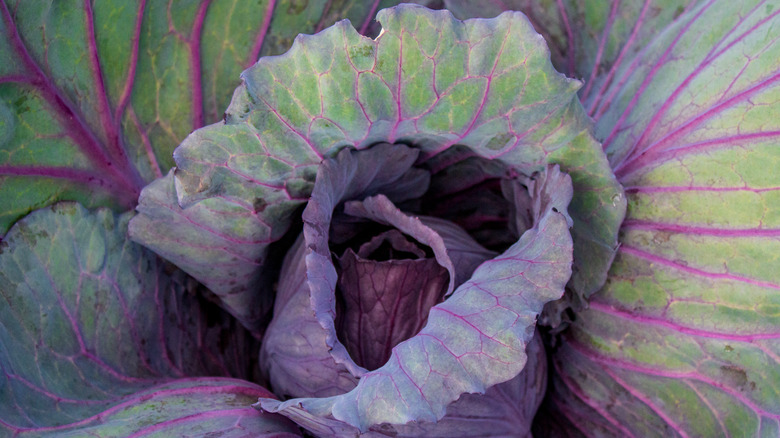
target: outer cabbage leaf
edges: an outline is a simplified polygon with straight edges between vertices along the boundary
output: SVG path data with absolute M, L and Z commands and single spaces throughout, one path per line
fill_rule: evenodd
M 0 246 L 0 294 L 4 303 L 0 312 L 0 432 L 19 433 L 86 434 L 88 429 L 104 434 L 163 430 L 163 425 L 185 428 L 179 430 L 220 430 L 224 421 L 284 425 L 275 419 L 257 417 L 236 408 L 238 401 L 270 393 L 252 383 L 223 378 L 171 380 L 203 375 L 251 378 L 254 374 L 254 339 L 226 313 L 188 290 L 185 277 L 165 264 L 152 253 L 127 239 L 125 235 L 130 214 L 116 216 L 105 208 L 91 214 L 78 204 L 60 203 L 35 212 L 16 223 Z M 140 422 L 134 415 L 147 408 L 150 421 Z M 182 405 L 183 397 L 194 401 Z
M 619 179 L 626 187 L 630 205 L 621 236 L 622 244 L 605 288 L 593 298 L 590 310 L 578 314 L 576 323 L 554 360 L 558 372 L 552 404 L 556 419 L 569 418 L 569 434 L 578 428 L 583 435 L 660 436 L 776 436 L 780 433 L 780 281 L 780 189 L 778 137 L 780 133 L 780 43 L 776 29 L 780 22 L 780 3 L 767 1 L 745 2 L 708 1 L 700 3 L 662 31 L 640 55 L 618 67 L 618 80 L 610 85 L 608 104 L 597 122 L 597 133 L 603 139 Z
M 559 17 L 566 32 L 567 73 L 584 79 L 585 84 L 580 93 L 583 104 L 590 116 L 598 118 L 608 106 L 613 98 L 611 92 L 620 88 L 620 84 L 613 87 L 612 83 L 621 84 L 626 76 L 617 73 L 632 60 L 638 60 L 637 54 L 650 44 L 659 32 L 686 11 L 694 7 L 696 0 L 593 1 L 565 0 L 559 3 Z
M 102 412 L 74 423 L 60 426 L 46 427 L 18 428 L 0 423 L 0 433 L 8 433 L 15 437 L 81 437 L 88 436 L 111 437 L 148 437 L 195 436 L 291 438 L 302 436 L 291 422 L 278 415 L 261 414 L 249 406 L 257 397 L 271 395 L 266 389 L 246 381 L 226 378 L 191 378 L 177 380 L 141 391 L 116 400 L 114 405 Z
M 611 83 L 622 81 L 617 70 L 636 58 L 637 54 L 653 39 L 658 32 L 696 4 L 696 0 L 644 0 L 640 1 L 560 0 L 500 0 L 488 2 L 472 2 L 444 0 L 444 6 L 461 19 L 478 17 L 489 18 L 508 10 L 518 10 L 528 15 L 535 28 L 551 46 L 553 65 L 571 77 L 582 78 L 585 85 L 579 92 L 584 105 L 590 115 L 596 117 L 609 107 L 613 92 L 620 87 L 610 87 Z
M 271 399 L 261 399 L 259 405 L 265 411 L 282 413 L 316 434 L 323 436 L 336 436 L 356 429 L 361 433 L 394 431 L 393 424 L 403 425 L 410 422 L 434 423 L 444 417 L 449 405 L 466 393 L 484 393 L 486 389 L 514 378 L 520 374 L 527 361 L 526 347 L 533 338 L 537 319 L 544 305 L 562 296 L 564 287 L 570 276 L 573 247 L 565 210 L 559 212 L 571 195 L 571 181 L 565 174 L 555 173 L 544 184 L 541 208 L 533 218 L 533 227 L 525 232 L 518 241 L 503 253 L 477 267 L 470 279 L 458 287 L 447 300 L 430 308 L 427 323 L 417 335 L 395 346 L 388 362 L 380 368 L 361 375 L 356 387 L 348 393 L 327 398 L 294 399 L 283 402 Z M 379 206 L 369 205 L 366 210 L 377 210 Z M 370 198 L 364 203 L 372 203 L 377 198 Z
M 202 267 L 215 263 L 236 274 L 237 283 L 211 287 L 214 292 L 251 308 L 256 290 L 269 290 L 256 266 L 268 258 L 270 242 L 278 240 L 291 223 L 291 211 L 305 201 L 311 191 L 319 162 L 347 145 L 360 150 L 380 141 L 409 143 L 422 150 L 424 160 L 456 145 L 466 146 L 480 156 L 499 160 L 527 176 L 553 162 L 571 175 L 576 193 L 569 211 L 574 220 L 575 270 L 571 285 L 578 295 L 585 296 L 602 285 L 616 246 L 616 230 L 623 217 L 625 202 L 621 188 L 613 177 L 599 147 L 587 131 L 588 121 L 574 95 L 580 84 L 553 71 L 544 42 L 520 13 L 507 13 L 492 20 L 457 21 L 447 11 L 431 11 L 418 6 L 406 5 L 378 13 L 384 32 L 375 40 L 362 37 L 345 21 L 312 36 L 300 35 L 288 54 L 264 58 L 243 74 L 244 84 L 236 90 L 224 122 L 195 131 L 176 151 L 177 170 L 165 182 L 150 186 L 142 193 L 140 213 L 130 228 L 135 240 L 163 255 L 203 283 L 213 285 L 221 274 Z M 217 223 L 213 233 L 232 237 L 205 252 L 192 237 L 197 236 L 202 213 L 218 204 L 232 211 L 235 217 Z M 247 245 L 246 257 L 232 257 L 232 240 Z M 242 316 L 242 320 L 260 320 L 260 308 L 254 315 Z M 172 211 L 182 219 L 169 224 Z M 170 240 L 158 240 L 159 235 L 178 236 Z M 242 228 L 254 220 L 265 224 Z
M 560 13 L 563 3 L 553 0 L 507 0 L 475 1 L 443 0 L 443 7 L 452 12 L 455 17 L 462 20 L 472 18 L 492 18 L 504 12 L 513 10 L 523 12 L 529 19 L 538 33 L 542 35 L 549 45 L 551 52 L 551 60 L 556 69 L 563 71 L 574 77 L 571 70 L 567 70 L 568 65 L 566 57 L 568 37 L 570 29 L 565 27 Z
M 160 0 L 106 1 L 50 0 L 3 0 L 0 4 L 0 206 L 0 237 L 21 216 L 59 200 L 75 200 L 89 206 L 108 206 L 124 209 L 132 208 L 146 183 L 165 174 L 172 164 L 171 152 L 191 131 L 221 119 L 241 71 L 263 56 L 286 52 L 297 33 L 318 30 L 333 23 L 343 13 L 368 29 L 378 5 L 364 2 L 313 0 L 305 2 L 268 0 L 241 2 L 233 0 L 205 0 L 174 2 Z

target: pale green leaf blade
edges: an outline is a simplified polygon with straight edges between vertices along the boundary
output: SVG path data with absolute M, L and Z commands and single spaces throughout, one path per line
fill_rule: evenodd
M 173 164 L 172 151 L 191 131 L 221 119 L 235 87 L 240 84 L 240 72 L 254 63 L 260 55 L 275 55 L 287 50 L 298 32 L 310 33 L 334 22 L 341 12 L 360 22 L 370 23 L 377 8 L 358 2 L 315 0 L 304 2 L 285 0 L 238 1 L 234 0 L 188 0 L 172 2 L 158 0 L 104 1 L 52 0 L 6 1 L 0 2 L 0 207 L 0 236 L 23 215 L 59 200 L 78 201 L 87 206 L 108 206 L 122 211 L 134 207 L 141 189 L 149 182 L 164 175 Z
M 578 315 L 576 324 L 555 360 L 559 374 L 553 406 L 570 418 L 590 418 L 583 428 L 629 436 L 776 436 L 780 427 L 780 317 L 779 251 L 780 247 L 779 135 L 780 47 L 776 31 L 780 18 L 777 2 L 744 2 L 702 1 L 661 32 L 647 49 L 620 71 L 626 76 L 608 89 L 613 97 L 596 124 L 619 178 L 626 187 L 629 205 L 621 236 L 622 245 L 604 289 L 593 297 L 591 309 Z

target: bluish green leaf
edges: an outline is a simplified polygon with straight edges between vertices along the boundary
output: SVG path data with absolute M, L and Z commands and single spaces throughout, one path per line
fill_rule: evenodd
M 224 122 L 195 131 L 175 152 L 177 169 L 163 181 L 149 186 L 141 196 L 139 214 L 130 227 L 134 238 L 176 264 L 232 303 L 227 307 L 247 309 L 254 315 L 241 315 L 242 321 L 258 321 L 262 312 L 250 295 L 270 289 L 256 268 L 267 260 L 269 244 L 279 239 L 293 222 L 290 213 L 308 199 L 319 162 L 344 147 L 365 148 L 377 142 L 403 142 L 422 150 L 422 161 L 459 144 L 485 158 L 499 160 L 514 171 L 529 175 L 554 162 L 571 175 L 575 192 L 569 212 L 574 220 L 575 272 L 570 284 L 578 296 L 585 297 L 602 285 L 616 246 L 616 229 L 623 216 L 625 201 L 621 187 L 617 184 L 599 147 L 588 132 L 589 123 L 575 95 L 580 83 L 564 77 L 551 67 L 545 43 L 521 13 L 508 13 L 494 19 L 459 22 L 450 13 L 410 5 L 382 11 L 378 16 L 384 31 L 375 41 L 361 36 L 345 21 L 312 36 L 300 35 L 288 54 L 264 58 L 243 74 L 244 84 L 236 90 Z M 205 251 L 194 238 L 203 228 L 199 218 L 206 209 L 231 210 L 234 216 L 207 226 L 210 234 L 231 236 L 222 243 L 207 246 Z M 236 285 L 219 280 L 226 274 L 206 267 L 217 264 L 235 273 Z M 233 257 L 236 242 L 244 257 Z M 244 227 L 255 220 L 263 224 Z M 172 215 L 181 219 L 169 222 Z

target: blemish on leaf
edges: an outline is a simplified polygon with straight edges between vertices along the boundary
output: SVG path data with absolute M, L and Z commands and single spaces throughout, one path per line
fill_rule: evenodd
M 287 11 L 290 14 L 294 15 L 298 15 L 305 10 L 308 5 L 308 0 L 292 0 L 289 5 Z
M 268 204 L 264 199 L 260 198 L 256 198 L 253 203 L 254 212 L 259 213 L 264 211 L 268 205 Z
M 201 193 L 209 189 L 210 185 L 207 183 L 199 176 L 190 172 L 187 172 L 177 168 L 174 172 L 175 177 L 179 179 L 183 185 L 189 191 L 195 193 Z
M 485 146 L 488 149 L 496 151 L 504 148 L 514 136 L 508 133 L 495 136 L 490 139 Z
M 725 366 L 725 365 L 720 367 L 721 372 L 723 377 L 723 381 L 730 386 L 736 387 L 742 389 L 747 389 L 748 383 L 748 379 L 746 371 L 743 368 L 731 365 Z
M 73 216 L 76 212 L 75 206 L 73 204 L 65 203 L 56 203 L 51 205 L 51 210 L 55 213 L 61 215 L 66 215 Z
M 22 114 L 31 110 L 29 106 L 24 104 L 27 102 L 28 98 L 26 94 L 24 94 L 21 96 L 13 102 L 13 104 L 16 114 Z
M 373 57 L 374 53 L 374 48 L 371 44 L 358 47 L 349 47 L 349 55 L 351 58 L 364 57 Z
M 665 243 L 669 241 L 671 236 L 671 233 L 666 231 L 661 231 L 654 233 L 653 242 L 656 244 L 661 244 Z
M 622 194 L 618 193 L 616 194 L 614 194 L 611 198 L 613 208 L 614 206 L 615 208 L 622 199 Z

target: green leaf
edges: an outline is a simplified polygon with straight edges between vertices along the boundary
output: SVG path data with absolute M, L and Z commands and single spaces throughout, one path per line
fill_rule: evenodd
M 596 129 L 626 190 L 630 207 L 621 234 L 622 244 L 604 290 L 594 296 L 590 310 L 578 314 L 576 323 L 554 361 L 559 373 L 553 405 L 569 417 L 585 430 L 627 436 L 776 436 L 780 430 L 780 226 L 780 149 L 776 146 L 780 130 L 780 46 L 776 30 L 780 22 L 780 5 L 775 2 L 747 2 L 703 1 L 659 33 L 642 53 L 617 68 L 619 78 L 607 89 L 610 96 Z
M 619 80 L 618 69 L 625 66 L 646 46 L 652 41 L 659 31 L 695 5 L 696 0 L 654 0 L 632 1 L 566 0 L 503 0 L 495 2 L 476 2 L 445 0 L 443 5 L 461 19 L 478 17 L 491 18 L 506 10 L 518 10 L 527 15 L 538 32 L 543 35 L 550 46 L 554 67 L 573 77 L 582 78 L 584 86 L 580 91 L 580 97 L 590 116 L 595 117 L 602 113 L 611 98 L 607 92 L 612 83 Z
M 379 12 L 383 33 L 375 40 L 362 37 L 345 21 L 312 36 L 300 35 L 288 54 L 264 58 L 243 74 L 244 84 L 236 90 L 224 122 L 195 131 L 174 153 L 178 168 L 162 182 L 148 187 L 141 196 L 139 213 L 130 228 L 135 240 L 164 256 L 202 282 L 212 285 L 215 294 L 251 304 L 256 290 L 269 290 L 257 274 L 257 265 L 267 260 L 269 244 L 279 239 L 292 223 L 292 211 L 308 199 L 319 162 L 344 147 L 366 148 L 380 141 L 409 143 L 422 150 L 425 160 L 455 145 L 464 145 L 483 158 L 496 159 L 527 176 L 553 162 L 571 175 L 575 190 L 570 213 L 574 220 L 575 270 L 572 287 L 583 297 L 601 287 L 616 247 L 616 230 L 623 217 L 625 202 L 622 189 L 613 177 L 601 149 L 588 132 L 589 122 L 575 96 L 580 83 L 566 78 L 553 70 L 545 44 L 521 13 L 507 13 L 493 20 L 460 22 L 445 11 L 433 11 L 417 6 L 408 5 Z M 208 233 L 231 237 L 202 251 L 195 237 L 201 232 L 199 208 L 233 209 L 233 216 L 208 224 Z M 236 272 L 237 284 L 212 281 L 218 273 L 206 267 L 214 263 Z M 232 242 L 245 249 L 243 257 L 235 257 Z M 259 320 L 260 308 L 243 306 L 257 313 L 245 320 Z M 264 225 L 244 228 L 254 220 Z M 170 223 L 171 215 L 183 218 Z
M 566 57 L 567 51 L 568 33 L 560 14 L 561 8 L 564 4 L 553 0 L 505 0 L 485 2 L 479 1 L 444 0 L 444 8 L 451 11 L 456 18 L 463 20 L 471 18 L 492 18 L 506 11 L 519 11 L 526 15 L 536 31 L 543 36 L 551 51 L 551 60 L 555 68 L 572 76 L 576 77 L 567 67 Z
M 255 384 L 227 377 L 253 378 L 256 374 L 256 342 L 233 318 L 189 290 L 187 279 L 147 250 L 125 238 L 130 213 L 118 216 L 103 208 L 92 214 L 75 203 L 59 203 L 28 215 L 14 225 L 0 245 L 0 377 L 0 434 L 70 434 L 83 436 L 90 429 L 102 434 L 123 436 L 168 424 L 198 430 L 219 419 L 218 432 L 227 422 L 280 424 L 277 419 L 259 418 L 245 410 L 247 401 L 271 394 Z M 226 377 L 197 378 L 205 375 Z
M 113 1 L 33 0 L 20 2 L 0 1 L 0 207 L 0 236 L 17 220 L 31 211 L 61 200 L 76 200 L 89 207 L 104 206 L 125 210 L 134 207 L 140 190 L 152 180 L 165 174 L 173 164 L 172 151 L 191 131 L 221 119 L 233 89 L 240 83 L 239 74 L 263 55 L 274 55 L 287 50 L 297 32 L 311 33 L 335 22 L 337 14 L 344 14 L 369 27 L 377 5 L 351 1 L 263 0 L 251 3 L 234 0 L 185 0 L 174 2 L 158 0 Z
M 51 427 L 17 428 L 0 422 L 0 433 L 6 432 L 15 437 L 79 437 L 88 436 L 113 437 L 148 436 L 153 437 L 196 436 L 244 437 L 249 433 L 256 437 L 292 438 L 301 436 L 293 424 L 281 416 L 259 413 L 249 405 L 259 397 L 271 395 L 264 388 L 242 380 L 223 378 L 198 378 L 177 380 L 161 385 L 152 387 L 115 400 L 113 406 L 95 415 L 74 423 Z

